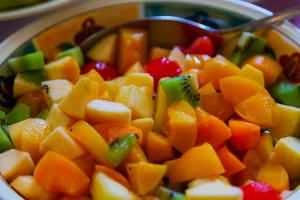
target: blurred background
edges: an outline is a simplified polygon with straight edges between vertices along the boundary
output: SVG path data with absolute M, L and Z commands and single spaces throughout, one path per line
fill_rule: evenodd
M 5 9 L 1 11 L 1 8 L 8 6 L 9 8 L 11 2 L 16 1 L 23 2 L 21 1 L 33 2 L 39 0 L 0 0 L 0 42 L 20 28 L 33 21 L 40 18 L 45 15 L 56 10 L 62 9 L 66 6 L 69 6 L 73 4 L 77 3 L 81 1 L 88 1 L 86 0 L 50 0 L 38 5 L 31 6 L 26 6 L 26 9 L 22 8 L 18 8 L 17 10 L 11 9 Z M 300 4 L 300 0 L 244 0 L 260 6 L 269 10 L 273 12 L 277 12 L 287 8 L 289 8 Z M 298 16 L 290 21 L 300 28 L 300 12 Z M 103 0 L 108 1 L 110 0 Z M 240 1 L 242 0 L 235 0 Z

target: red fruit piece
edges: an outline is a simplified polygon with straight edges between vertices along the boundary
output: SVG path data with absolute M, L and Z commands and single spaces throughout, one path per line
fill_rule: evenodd
M 176 62 L 172 61 L 165 57 L 161 58 L 158 58 L 153 60 L 149 62 L 146 68 L 146 72 L 150 74 L 154 79 L 155 90 L 157 87 L 160 79 L 166 77 L 174 77 L 180 74 L 181 73 L 181 69 L 179 65 Z
M 281 198 L 276 190 L 274 189 L 270 186 L 264 183 L 256 182 L 252 182 L 249 184 L 241 187 L 242 191 L 243 189 L 244 196 L 243 200 L 281 200 Z
M 188 50 L 188 53 L 193 54 L 203 54 L 208 55 L 212 57 L 215 55 L 215 49 L 213 43 L 209 37 L 207 36 L 200 36 L 202 37 L 198 37 L 191 45 Z
M 112 64 L 102 61 L 94 61 L 96 62 L 91 62 L 85 65 L 82 70 L 82 74 L 88 73 L 90 70 L 94 69 L 101 75 L 104 80 L 110 80 L 115 78 L 118 77 L 119 74 L 118 73 L 115 69 Z

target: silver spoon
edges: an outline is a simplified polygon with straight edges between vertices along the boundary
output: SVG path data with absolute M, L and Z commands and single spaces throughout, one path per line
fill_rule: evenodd
M 149 38 L 150 46 L 157 46 L 171 48 L 175 45 L 185 46 L 192 43 L 199 35 L 207 35 L 213 38 L 214 42 L 219 45 L 224 41 L 228 41 L 239 34 L 244 31 L 251 31 L 269 28 L 295 16 L 300 15 L 300 5 L 291 8 L 267 17 L 237 26 L 237 27 L 222 29 L 215 29 L 199 23 L 182 18 L 170 16 L 158 16 L 141 19 L 121 24 L 116 26 L 110 27 L 95 33 L 83 41 L 80 46 L 85 52 L 99 40 L 109 34 L 117 32 L 122 27 L 140 28 L 148 32 Z

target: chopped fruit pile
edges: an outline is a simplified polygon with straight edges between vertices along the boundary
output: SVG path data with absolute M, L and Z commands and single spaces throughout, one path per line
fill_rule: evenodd
M 219 54 L 209 37 L 201 36 L 188 47 L 175 46 L 172 50 L 151 46 L 148 54 L 148 35 L 144 30 L 123 28 L 99 41 L 84 54 L 79 47 L 70 48 L 58 54 L 57 59 L 45 63 L 43 52 L 36 52 L 19 57 L 9 59 L 8 63 L 14 75 L 13 94 L 17 104 L 7 112 L 0 111 L 0 174 L 15 191 L 27 199 L 68 200 L 101 200 L 207 200 L 279 200 L 299 185 L 300 171 L 300 114 L 300 87 L 282 78 L 282 68 L 275 59 L 267 55 L 270 51 L 265 40 L 251 33 L 242 34 L 232 54 L 232 58 L 226 58 Z

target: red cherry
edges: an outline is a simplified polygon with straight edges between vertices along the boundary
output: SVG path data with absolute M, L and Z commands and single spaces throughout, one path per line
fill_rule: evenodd
M 115 69 L 112 64 L 102 61 L 94 61 L 96 62 L 91 62 L 85 65 L 82 70 L 82 74 L 88 73 L 90 70 L 94 69 L 101 75 L 104 80 L 110 80 L 115 78 L 118 77 L 119 74 L 118 73 Z
M 242 191 L 243 189 L 244 196 L 243 200 L 281 200 L 281 198 L 276 190 L 270 186 L 264 183 L 256 182 L 252 182 L 249 184 L 241 187 Z
M 172 61 L 165 57 L 161 58 L 155 59 L 149 62 L 146 68 L 146 72 L 150 74 L 154 79 L 154 84 L 156 90 L 157 87 L 160 79 L 166 77 L 174 77 L 180 74 L 181 73 L 181 69 L 179 65 L 174 61 Z
M 189 53 L 192 54 L 205 54 L 211 56 L 209 57 L 213 57 L 215 53 L 215 49 L 213 43 L 209 37 L 205 36 L 200 36 L 202 37 L 197 38 L 191 45 L 188 50 Z

